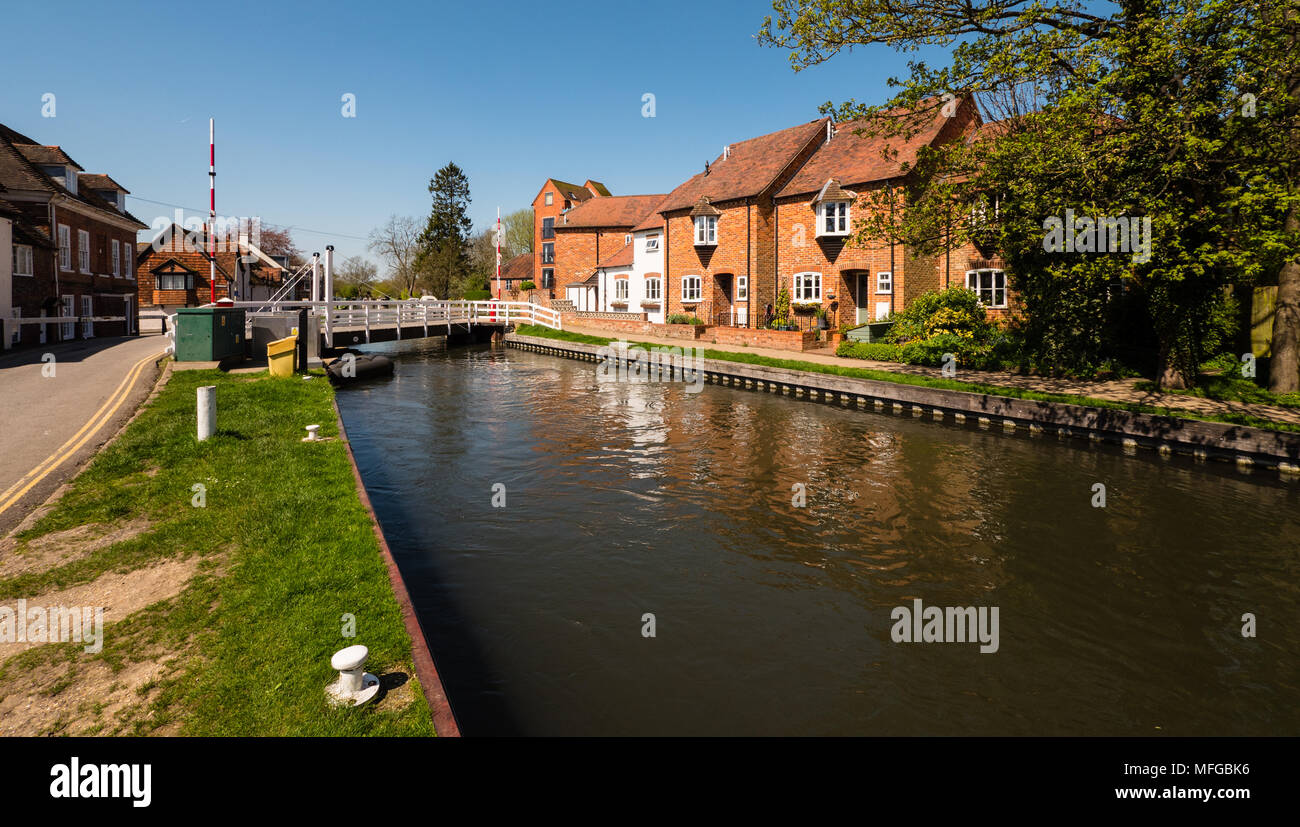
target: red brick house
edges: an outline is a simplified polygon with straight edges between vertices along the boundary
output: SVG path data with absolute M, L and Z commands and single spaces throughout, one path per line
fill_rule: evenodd
M 529 253 L 523 253 L 502 263 L 499 281 L 494 277 L 491 292 L 494 298 L 500 295 L 503 299 L 510 291 L 517 291 L 524 282 L 533 281 L 535 285 L 534 272 L 535 256 Z
M 775 301 L 775 196 L 824 141 L 830 119 L 824 118 L 729 145 L 718 159 L 670 193 L 656 209 L 664 220 L 664 286 L 667 314 L 695 315 L 710 324 L 733 326 L 755 326 L 762 323 L 764 308 Z
M 564 215 L 570 210 L 594 198 L 607 197 L 612 194 L 604 184 L 589 179 L 581 186 L 556 179 L 548 178 L 532 203 L 534 218 L 534 259 L 532 271 L 532 279 L 540 290 L 557 292 L 555 260 L 555 241 L 554 228 L 563 222 Z
M 569 299 L 570 288 L 585 296 L 587 290 L 593 286 L 597 268 L 608 258 L 631 243 L 633 228 L 643 221 L 664 199 L 663 193 L 646 195 L 608 196 L 590 199 L 569 210 L 555 228 L 555 270 L 556 298 Z
M 818 306 L 826 310 L 830 326 L 868 322 L 899 311 L 915 297 L 929 291 L 970 283 L 982 296 L 991 316 L 1005 313 L 1008 303 L 1005 276 L 998 263 L 970 245 L 938 257 L 919 257 L 911 250 L 886 241 L 862 246 L 851 239 L 869 193 L 880 188 L 902 186 L 905 168 L 915 164 L 920 147 L 969 138 L 980 129 L 980 116 L 969 97 L 947 112 L 938 107 L 908 138 L 858 135 L 862 122 L 831 125 L 816 151 L 775 195 L 775 267 L 777 286 L 788 290 L 793 303 L 807 313 Z
M 152 241 L 138 245 L 136 257 L 139 303 L 146 328 L 161 330 L 162 317 L 169 315 L 178 307 L 199 306 L 211 302 L 210 265 L 206 232 L 202 230 L 186 230 L 173 223 Z M 285 268 L 250 242 L 246 236 L 236 234 L 218 241 L 215 256 L 217 280 L 216 295 L 218 299 L 230 297 L 236 292 L 241 300 L 256 300 L 268 298 L 282 286 L 288 274 Z M 301 286 L 288 298 L 306 298 Z
M 127 190 L 107 175 L 88 174 L 61 147 L 43 145 L 0 124 L 0 183 L 9 214 L 17 213 L 15 237 L 28 242 L 13 245 L 14 265 L 6 308 L 12 317 L 14 309 L 24 318 L 49 316 L 79 317 L 80 321 L 53 325 L 22 325 L 20 343 L 27 344 L 104 336 L 133 335 L 138 329 L 134 258 L 136 233 L 147 227 L 124 208 Z M 93 322 L 91 317 L 119 317 L 120 321 Z

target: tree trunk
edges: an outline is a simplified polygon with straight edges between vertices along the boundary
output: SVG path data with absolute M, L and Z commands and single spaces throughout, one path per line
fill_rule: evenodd
M 1158 389 L 1168 389 L 1181 390 L 1189 387 L 1189 378 L 1185 374 L 1182 367 L 1185 360 L 1179 359 L 1173 344 L 1162 338 L 1158 347 L 1158 362 L 1157 385 Z
M 1292 258 L 1285 263 L 1279 272 L 1272 339 L 1269 389 L 1275 393 L 1287 393 L 1300 391 L 1300 259 Z M 1286 230 L 1293 233 L 1300 230 L 1300 217 L 1293 206 L 1288 213 L 1285 225 Z
M 1300 392 L 1300 256 L 1293 256 L 1280 268 L 1275 308 L 1270 368 L 1270 390 L 1276 393 Z M 1291 54 L 1300 43 L 1297 29 L 1300 24 L 1300 10 L 1292 4 L 1286 7 L 1284 18 Z M 1293 72 L 1287 80 L 1294 116 L 1300 109 L 1300 72 Z M 1295 206 L 1290 206 L 1283 226 L 1288 233 L 1300 232 L 1300 219 Z M 1300 136 L 1296 130 L 1297 124 L 1293 122 L 1289 145 L 1292 151 L 1289 161 L 1294 165 L 1300 152 Z

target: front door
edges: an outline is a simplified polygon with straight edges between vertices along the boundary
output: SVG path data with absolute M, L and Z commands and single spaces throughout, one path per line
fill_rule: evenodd
M 124 303 L 124 307 L 125 323 L 124 328 L 127 335 L 132 335 L 134 332 L 134 320 L 132 312 L 132 297 L 128 295 L 123 297 Z
M 872 321 L 871 316 L 870 300 L 871 294 L 870 274 L 866 272 L 858 272 L 856 280 L 855 313 L 855 324 L 863 324 Z

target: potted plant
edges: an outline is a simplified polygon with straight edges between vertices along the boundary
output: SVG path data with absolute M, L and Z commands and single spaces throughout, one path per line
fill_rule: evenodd
M 826 310 L 820 306 L 815 309 L 816 326 L 819 331 L 824 331 L 829 328 Z

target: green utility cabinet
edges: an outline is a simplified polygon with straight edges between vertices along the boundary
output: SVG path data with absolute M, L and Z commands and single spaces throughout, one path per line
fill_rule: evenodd
M 177 362 L 204 361 L 218 361 L 229 357 L 244 356 L 245 311 L 241 309 L 217 307 L 199 307 L 195 308 L 177 308 L 176 357 Z

